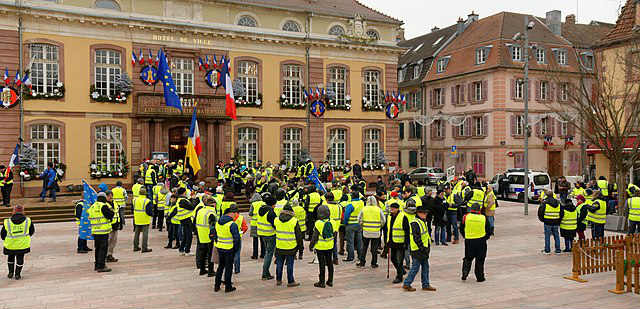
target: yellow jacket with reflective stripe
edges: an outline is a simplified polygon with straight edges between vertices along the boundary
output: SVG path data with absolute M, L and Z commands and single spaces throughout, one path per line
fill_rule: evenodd
M 640 197 L 634 197 L 627 200 L 628 214 L 628 220 L 636 222 L 640 222 Z
M 329 209 L 330 213 L 330 219 L 333 226 L 333 231 L 338 231 L 340 224 L 342 213 L 342 207 L 338 204 L 333 204 L 329 203 L 327 205 Z
M 430 246 L 430 242 L 431 240 L 427 227 L 426 222 L 425 222 L 418 218 L 416 218 L 411 222 L 417 222 L 420 229 L 420 237 L 424 247 L 427 248 Z M 413 226 L 414 225 L 410 224 L 411 233 L 410 238 L 410 247 L 411 251 L 418 251 L 419 249 L 417 243 L 415 242 L 413 230 Z
M 570 211 L 566 209 L 565 208 L 563 216 L 561 221 L 560 228 L 566 230 L 570 230 L 572 231 L 577 229 L 577 221 L 578 215 L 577 210 Z
M 301 232 L 305 232 L 307 231 L 306 222 L 306 212 L 303 207 L 299 206 L 296 206 L 292 207 L 296 218 L 300 227 Z
M 96 202 L 92 204 L 88 211 L 88 215 L 91 226 L 91 233 L 94 235 L 100 235 L 109 234 L 112 230 L 112 226 L 111 222 L 103 215 L 102 210 L 102 206 L 106 204 L 102 202 Z
M 274 223 L 276 230 L 276 248 L 283 250 L 289 250 L 293 249 L 297 247 L 297 242 L 295 232 L 295 228 L 299 221 L 293 216 L 289 221 L 283 222 L 278 218 L 274 219 Z
M 27 217 L 21 224 L 16 224 L 12 223 L 10 218 L 4 219 L 4 228 L 7 233 L 6 237 L 4 241 L 4 247 L 8 250 L 21 250 L 25 249 L 30 248 L 31 240 L 31 236 L 29 235 L 29 231 L 31 224 L 31 219 Z
M 231 225 L 236 223 L 233 220 L 229 221 L 223 225 L 220 225 L 218 221 L 217 221 L 215 226 L 217 239 L 215 243 L 215 247 L 225 250 L 231 250 L 233 247 L 233 236 L 230 231 Z
M 326 220 L 317 220 L 315 223 L 315 227 L 317 231 L 318 229 L 319 234 L 317 242 L 314 248 L 317 250 L 332 250 L 334 247 L 334 235 L 336 230 L 334 228 L 334 234 L 329 238 L 324 238 L 322 233 L 326 224 L 332 224 L 332 228 L 334 226 L 329 220 L 325 219 Z
M 313 211 L 318 205 L 322 203 L 321 195 L 316 192 L 311 192 L 309 195 L 309 203 L 308 210 L 309 212 L 313 212 Z
M 176 202 L 177 208 L 177 212 L 175 216 L 173 217 L 175 218 L 179 221 L 181 221 L 189 218 L 192 217 L 193 210 L 190 210 L 180 207 L 180 201 L 186 199 L 183 197 L 179 197 Z
M 249 214 L 250 218 L 250 223 L 252 226 L 256 224 L 257 224 L 259 208 L 265 205 L 265 202 L 261 201 L 256 201 L 252 203 L 252 210 L 253 212 Z
M 465 223 L 464 221 L 465 229 L 464 228 L 465 235 L 465 239 L 478 239 L 486 236 L 485 223 L 486 225 L 486 216 L 479 214 L 469 213 L 464 217 Z
M 209 222 L 209 218 L 213 213 L 215 221 L 215 209 L 212 207 L 206 206 L 197 212 L 196 217 L 195 224 L 199 242 L 202 243 L 211 243 L 210 235 L 210 229 L 212 225 L 212 222 Z
M 376 206 L 366 206 L 362 208 L 362 228 L 364 232 L 376 232 L 380 231 L 382 224 L 382 220 L 380 212 L 380 208 Z
M 151 222 L 151 218 L 146 212 L 146 206 L 151 202 L 145 197 L 139 197 L 133 200 L 134 223 L 136 225 L 149 225 Z
M 133 198 L 140 196 L 140 190 L 143 186 L 144 185 L 140 184 L 137 183 L 132 186 L 132 192 Z
M 387 242 L 389 242 L 391 237 L 392 243 L 404 243 L 405 239 L 405 233 L 403 227 L 403 222 L 406 215 L 402 212 L 398 212 L 398 213 L 394 221 L 393 226 L 390 226 L 391 222 L 391 213 L 387 217 Z
M 275 230 L 272 225 L 267 219 L 269 212 L 267 212 L 262 216 L 261 217 L 258 213 L 257 232 L 258 236 L 274 236 L 275 234 Z M 266 205 L 262 207 L 270 207 Z
M 113 202 L 116 204 L 120 207 L 124 206 L 126 204 L 126 200 L 125 196 L 126 190 L 123 188 L 118 186 L 112 189 Z
M 355 200 L 357 201 L 352 201 L 351 203 L 353 207 L 353 211 L 352 211 L 348 220 L 348 224 L 358 224 L 358 218 L 360 214 L 360 213 L 364 207 L 364 202 L 361 200 Z
M 471 208 L 475 203 L 479 203 L 480 207 L 484 207 L 485 201 L 485 193 L 483 190 L 477 189 L 472 189 L 471 193 L 473 194 L 471 199 L 467 202 L 467 207 Z
M 605 224 L 606 222 L 606 204 L 604 201 L 600 200 L 596 200 L 591 202 L 591 204 L 598 204 L 599 208 L 594 212 L 590 211 L 588 211 L 587 218 L 587 220 L 597 224 Z
M 164 210 L 166 203 L 166 198 L 167 194 L 163 194 L 160 192 L 164 186 L 163 184 L 159 184 L 153 187 L 154 204 L 157 206 L 158 210 Z
M 608 187 L 609 184 L 608 181 L 604 180 L 597 180 L 597 185 L 601 192 L 601 193 L 604 197 L 608 197 L 609 196 Z
M 548 204 L 545 204 L 545 206 L 544 219 L 548 219 L 553 220 L 560 219 L 560 210 L 561 210 L 560 206 L 554 207 Z

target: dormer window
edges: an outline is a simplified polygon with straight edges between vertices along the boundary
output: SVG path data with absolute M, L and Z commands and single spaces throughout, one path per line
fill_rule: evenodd
M 536 59 L 537 63 L 541 64 L 546 63 L 545 55 L 545 51 L 544 48 L 540 47 L 537 47 L 536 52 Z
M 515 61 L 522 61 L 522 48 L 519 46 L 513 45 L 512 47 L 511 45 L 511 50 L 512 60 Z
M 480 48 L 476 50 L 476 64 L 483 64 L 486 62 L 487 58 L 487 50 L 483 48 Z
M 95 7 L 98 8 L 103 9 L 107 9 L 120 11 L 121 9 L 119 5 L 116 1 L 112 0 L 97 0 L 95 3 Z
M 449 57 L 444 57 L 438 60 L 437 63 L 437 73 L 441 73 L 445 71 L 447 67 L 450 57 L 448 56 Z

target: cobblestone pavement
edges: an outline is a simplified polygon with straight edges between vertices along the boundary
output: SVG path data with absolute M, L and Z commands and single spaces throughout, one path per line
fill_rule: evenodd
M 166 239 L 165 234 L 154 230 L 149 238 L 153 252 L 144 254 L 132 252 L 132 229 L 129 223 L 121 233 L 115 256 L 121 260 L 110 265 L 114 272 L 102 274 L 93 271 L 93 255 L 76 254 L 76 226 L 73 222 L 43 224 L 37 225 L 31 253 L 27 257 L 22 281 L 6 280 L 5 256 L 1 257 L 0 308 L 88 308 L 92 307 L 125 308 L 201 308 L 220 307 L 243 308 L 423 308 L 427 307 L 448 308 L 470 307 L 481 308 L 533 307 L 574 308 L 637 308 L 640 296 L 635 294 L 614 295 L 606 291 L 614 287 L 614 272 L 584 276 L 590 282 L 581 284 L 563 279 L 570 271 L 571 257 L 567 254 L 546 256 L 539 254 L 543 244 L 542 224 L 536 219 L 536 205 L 532 205 L 529 216 L 523 217 L 521 204 L 502 202 L 496 217 L 496 236 L 489 241 L 489 250 L 486 264 L 487 282 L 477 283 L 472 275 L 465 283 L 460 280 L 461 261 L 464 250 L 462 244 L 433 247 L 430 262 L 431 284 L 438 288 L 437 292 L 406 292 L 386 278 L 386 260 L 381 261 L 378 269 L 357 269 L 353 263 L 337 265 L 334 288 L 314 289 L 313 284 L 317 279 L 317 265 L 308 264 L 312 256 L 307 252 L 304 261 L 295 261 L 296 280 L 302 284 L 297 288 L 276 287 L 275 281 L 260 281 L 260 272 L 263 263 L 249 259 L 251 245 L 249 237 L 243 237 L 242 272 L 232 277 L 238 290 L 229 294 L 213 292 L 212 278 L 198 276 L 193 257 L 179 256 L 176 250 L 163 249 Z M 420 287 L 418 277 L 413 287 Z

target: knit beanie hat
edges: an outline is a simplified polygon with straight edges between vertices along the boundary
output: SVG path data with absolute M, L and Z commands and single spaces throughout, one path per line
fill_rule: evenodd
M 12 214 L 21 213 L 23 214 L 24 212 L 24 207 L 20 205 L 16 205 L 13 207 L 13 211 Z

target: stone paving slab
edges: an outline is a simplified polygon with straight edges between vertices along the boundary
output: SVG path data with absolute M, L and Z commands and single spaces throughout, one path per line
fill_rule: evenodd
M 162 248 L 166 242 L 166 233 L 151 231 L 150 242 L 153 252 L 144 254 L 132 252 L 132 228 L 129 223 L 121 233 L 115 255 L 121 261 L 110 265 L 114 272 L 103 274 L 93 272 L 93 255 L 76 254 L 76 225 L 72 222 L 40 224 L 35 227 L 37 232 L 32 242 L 32 252 L 27 257 L 22 281 L 6 280 L 6 266 L 0 267 L 0 308 L 186 308 L 228 307 L 233 308 L 422 308 L 426 307 L 449 308 L 509 308 L 513 307 L 534 308 L 637 308 L 640 301 L 640 295 L 632 294 L 615 295 L 606 291 L 615 285 L 614 272 L 587 275 L 588 282 L 583 284 L 563 279 L 570 271 L 571 258 L 568 254 L 545 256 L 539 253 L 543 243 L 542 225 L 537 219 L 534 204 L 528 217 L 523 216 L 521 203 L 502 202 L 496 217 L 496 236 L 489 241 L 489 250 L 486 262 L 487 282 L 477 284 L 473 275 L 465 282 L 460 281 L 460 271 L 464 249 L 463 245 L 434 246 L 430 260 L 430 279 L 437 292 L 406 292 L 386 278 L 387 259 L 379 261 L 380 269 L 357 269 L 353 263 L 337 265 L 333 288 L 320 289 L 312 287 L 317 278 L 317 265 L 307 264 L 313 257 L 306 251 L 304 260 L 295 262 L 295 277 L 302 285 L 296 288 L 277 287 L 274 281 L 260 281 L 262 261 L 250 260 L 251 237 L 243 237 L 242 273 L 233 277 L 237 291 L 229 294 L 213 292 L 213 279 L 199 276 L 193 257 L 178 256 L 177 251 Z M 6 257 L 2 255 L 1 264 L 6 264 Z M 413 287 L 420 287 L 418 277 Z

